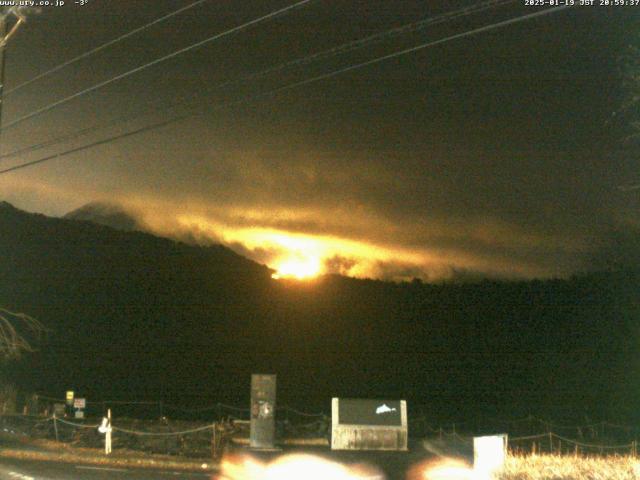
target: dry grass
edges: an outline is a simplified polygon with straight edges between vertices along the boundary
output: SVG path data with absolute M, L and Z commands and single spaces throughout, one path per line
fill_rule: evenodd
M 64 444 L 42 439 L 36 440 L 14 435 L 9 436 L 0 434 L 0 440 L 7 439 L 13 444 L 17 444 L 16 449 L 5 446 L 0 450 L 0 458 L 11 458 L 28 460 L 57 462 L 118 467 L 126 467 L 181 470 L 186 471 L 217 471 L 217 465 L 210 461 L 205 462 L 178 458 L 166 455 L 149 454 L 122 449 L 114 451 L 111 455 L 105 455 L 103 450 L 90 448 L 79 448 Z
M 64 451 L 58 452 L 30 451 L 17 449 L 5 448 L 0 451 L 0 458 L 9 458 L 38 461 L 43 461 L 104 466 L 161 469 L 166 469 L 188 471 L 201 471 L 208 472 L 217 470 L 217 465 L 212 463 L 202 463 L 191 461 L 182 461 L 161 456 L 150 456 L 143 457 L 132 455 L 132 452 L 121 452 L 107 456 L 100 452 L 72 452 Z
M 594 457 L 580 456 L 565 456 L 545 454 L 541 455 L 512 455 L 507 458 L 504 470 L 496 477 L 500 480 L 640 480 L 640 459 L 627 456 Z

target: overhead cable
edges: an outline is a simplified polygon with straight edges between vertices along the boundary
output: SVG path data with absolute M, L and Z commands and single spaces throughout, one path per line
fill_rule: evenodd
M 491 0 L 482 3 L 430 17 L 408 24 L 388 30 L 357 40 L 349 42 L 306 56 L 297 58 L 260 71 L 248 74 L 236 79 L 227 81 L 214 86 L 214 90 L 220 89 L 235 84 L 257 79 L 290 67 L 296 67 L 309 64 L 316 61 L 339 55 L 363 48 L 375 42 L 380 42 L 386 38 L 399 35 L 421 29 L 429 25 L 439 24 L 491 8 L 514 2 L 516 0 Z M 92 126 L 36 144 L 11 151 L 0 155 L 0 160 L 35 151 L 79 138 L 94 132 L 117 125 L 135 120 L 153 113 L 161 113 L 169 111 L 185 102 L 176 102 L 168 107 L 164 106 L 154 112 L 140 112 L 133 115 L 118 117 L 107 123 Z
M 188 5 L 156 19 L 148 23 L 126 33 L 99 46 L 87 51 L 48 70 L 39 74 L 32 78 L 19 84 L 12 88 L 5 91 L 3 96 L 5 97 L 37 81 L 61 70 L 79 61 L 97 53 L 136 34 L 141 32 L 170 18 L 182 13 L 209 0 L 199 0 Z
M 95 91 L 115 82 L 123 79 L 141 71 L 200 47 L 219 39 L 239 32 L 247 28 L 288 13 L 313 1 L 314 0 L 302 0 L 298 2 L 222 32 L 158 58 L 101 82 L 70 95 L 22 116 L 0 128 L 0 132 L 7 130 L 25 121 L 40 115 L 69 102 L 74 99 Z
M 429 47 L 442 44 L 449 41 L 470 36 L 534 18 L 564 10 L 571 7 L 567 6 L 560 6 L 547 9 L 481 27 L 433 41 L 428 42 L 369 60 L 307 79 L 299 81 L 258 94 L 252 95 L 237 101 L 215 106 L 219 108 L 242 104 L 252 100 L 275 95 L 279 93 L 330 78 L 351 71 L 382 62 L 386 60 L 422 50 Z M 0 175 L 52 160 L 124 138 L 160 128 L 205 113 L 201 110 L 189 113 L 113 136 L 36 160 L 30 161 L 0 170 Z

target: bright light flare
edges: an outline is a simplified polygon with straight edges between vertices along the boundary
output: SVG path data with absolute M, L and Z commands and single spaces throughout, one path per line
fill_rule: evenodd
M 302 454 L 293 454 L 280 457 L 269 463 L 262 463 L 248 456 L 226 459 L 221 464 L 220 480 L 348 480 L 384 480 L 384 476 L 380 473 L 365 467 L 360 466 L 352 467 L 327 460 L 317 456 Z
M 322 264 L 319 257 L 310 256 L 306 258 L 289 258 L 275 265 L 276 272 L 271 276 L 275 279 L 290 278 L 301 280 L 312 278 L 318 276 L 321 272 Z
M 477 478 L 473 469 L 465 461 L 449 458 L 426 462 L 413 466 L 408 473 L 407 480 L 474 480 Z

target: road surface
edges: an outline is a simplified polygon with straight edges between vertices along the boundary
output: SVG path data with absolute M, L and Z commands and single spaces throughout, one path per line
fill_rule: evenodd
M 131 468 L 127 467 L 120 468 L 80 465 L 69 463 L 63 463 L 1 458 L 0 463 L 0 480 L 161 480 L 170 479 L 205 480 L 213 478 L 210 473 L 187 472 L 174 470 L 160 470 Z

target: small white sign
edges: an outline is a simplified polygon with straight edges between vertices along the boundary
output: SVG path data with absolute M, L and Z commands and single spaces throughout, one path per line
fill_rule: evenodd
M 492 474 L 504 466 L 507 450 L 507 434 L 478 437 L 474 437 L 474 471 L 478 479 L 486 479 L 491 478 Z
M 75 398 L 73 402 L 73 405 L 75 409 L 82 409 L 86 408 L 86 399 L 84 398 Z
M 85 417 L 84 410 L 76 410 L 75 413 L 75 418 L 78 419 L 84 419 Z

